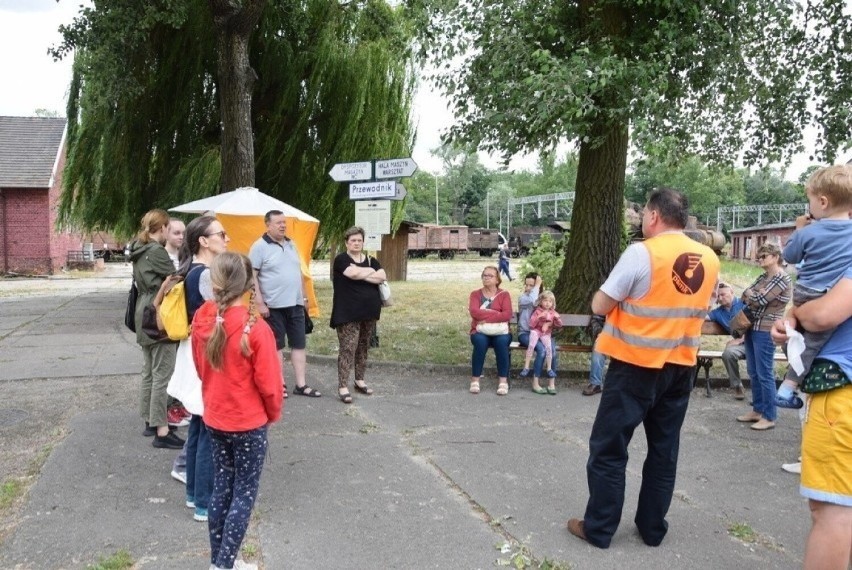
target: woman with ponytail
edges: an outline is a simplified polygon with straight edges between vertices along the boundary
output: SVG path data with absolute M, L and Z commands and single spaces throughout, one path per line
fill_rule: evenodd
M 170 431 L 167 419 L 167 407 L 168 403 L 167 386 L 174 370 L 177 344 L 165 338 L 154 339 L 144 332 L 142 324 L 143 309 L 150 305 L 165 279 L 174 272 L 174 265 L 164 246 L 170 220 L 169 216 L 164 210 L 154 209 L 142 216 L 140 232 L 131 246 L 130 260 L 133 264 L 133 276 L 138 292 L 135 318 L 137 342 L 142 349 L 144 360 L 140 396 L 140 413 L 145 422 L 143 434 L 148 437 L 154 436 L 152 444 L 158 448 L 181 449 L 185 441 Z
M 186 505 L 195 510 L 193 517 L 195 521 L 204 522 L 208 521 L 208 506 L 213 484 L 212 456 L 209 435 L 202 421 L 203 407 L 200 397 L 200 384 L 192 358 L 191 339 L 186 339 L 180 342 L 177 353 L 177 362 L 174 375 L 169 385 L 169 394 L 181 400 L 192 415 L 183 452 L 176 458 L 172 474 L 184 472 L 183 481 L 186 486 Z M 206 215 L 194 219 L 186 226 L 185 237 L 179 253 L 179 273 L 183 278 L 188 322 L 192 322 L 195 313 L 205 301 L 214 299 L 209 267 L 216 256 L 226 250 L 229 239 L 221 224 L 215 217 Z M 179 392 L 187 389 L 186 395 Z
M 273 333 L 264 320 L 257 317 L 252 296 L 249 307 L 244 306 L 244 295 L 253 291 L 252 267 L 248 258 L 238 253 L 223 252 L 211 261 L 210 271 L 214 300 L 205 302 L 196 312 L 193 319 L 191 341 L 196 368 L 201 379 L 204 410 L 203 420 L 210 434 L 214 473 L 213 490 L 208 507 L 208 526 L 211 549 L 211 568 L 256 570 L 256 566 L 236 559 L 247 529 L 257 492 L 267 448 L 267 427 L 280 418 L 283 405 L 282 373 Z

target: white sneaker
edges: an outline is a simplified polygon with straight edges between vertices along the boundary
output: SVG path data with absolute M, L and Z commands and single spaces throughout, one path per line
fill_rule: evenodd
M 782 469 L 786 472 L 796 474 L 801 474 L 801 462 L 795 462 L 797 463 L 782 464 Z
M 242 560 L 236 559 L 232 570 L 258 570 L 258 566 L 256 564 L 248 563 Z
M 185 485 L 186 483 L 186 473 L 181 471 L 178 471 L 173 469 L 171 472 L 171 476 L 176 480 Z

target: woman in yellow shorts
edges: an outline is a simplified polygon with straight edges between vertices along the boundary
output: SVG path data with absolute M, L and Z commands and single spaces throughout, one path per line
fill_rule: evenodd
M 809 501 L 812 523 L 806 546 L 804 569 L 846 570 L 852 560 L 852 382 L 852 276 L 852 269 L 848 269 L 843 278 L 822 297 L 792 310 L 787 319 L 792 326 L 800 325 L 808 331 L 826 330 L 837 327 L 829 342 L 824 346 L 803 383 L 816 385 L 825 390 L 809 394 L 802 434 L 802 470 L 800 491 Z M 783 321 L 777 321 L 771 333 L 776 342 L 786 342 Z

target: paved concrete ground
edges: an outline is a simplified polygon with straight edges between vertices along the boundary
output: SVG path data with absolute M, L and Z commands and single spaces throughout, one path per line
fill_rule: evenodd
M 732 420 L 748 408 L 722 390 L 709 400 L 696 389 L 684 427 L 675 500 L 669 513 L 670 531 L 660 548 L 649 548 L 641 542 L 632 523 L 646 442 L 640 427 L 631 447 L 624 518 L 609 550 L 599 550 L 567 534 L 565 519 L 582 514 L 587 496 L 585 469 L 588 437 L 599 398 L 580 396 L 580 384 L 561 382 L 556 397 L 535 395 L 518 383 L 507 397 L 495 396 L 496 378 L 487 379 L 479 396 L 468 395 L 463 369 L 372 365 L 368 379 L 377 392 L 372 398 L 355 394 L 355 405 L 346 406 L 333 397 L 337 369 L 329 360 L 311 360 L 308 380 L 327 394 L 318 399 L 293 396 L 286 402 L 284 419 L 271 429 L 271 444 L 249 540 L 263 569 L 472 569 L 497 567 L 522 545 L 538 562 L 546 559 L 579 568 L 800 568 L 809 521 L 806 503 L 797 493 L 798 479 L 779 468 L 798 454 L 799 426 L 796 414 L 783 411 L 777 428 L 760 434 Z M 183 504 L 183 488 L 168 476 L 175 452 L 154 449 L 142 434 L 135 403 L 141 356 L 132 336 L 120 325 L 125 292 L 118 287 L 108 291 L 0 301 L 0 444 L 5 450 L 53 418 L 63 439 L 52 450 L 0 548 L 0 568 L 33 569 L 85 568 L 99 558 L 126 548 L 140 569 L 208 568 L 206 525 L 195 522 Z M 754 542 L 741 542 L 728 532 L 734 523 L 754 532 Z M 21 454 L 3 453 L 2 473 L 13 471 Z M 497 549 L 511 543 L 509 554 Z

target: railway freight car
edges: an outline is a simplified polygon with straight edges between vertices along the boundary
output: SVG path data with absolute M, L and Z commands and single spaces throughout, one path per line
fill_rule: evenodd
M 423 224 L 418 226 L 418 231 L 408 234 L 408 258 L 421 258 L 431 254 L 437 254 L 440 259 L 453 259 L 457 253 L 477 252 L 481 255 L 488 256 L 494 255 L 500 245 L 507 241 L 497 230 L 481 228 L 472 228 L 462 225 L 447 225 Z
M 417 232 L 410 233 L 408 237 L 408 257 L 413 258 L 424 257 L 432 253 L 437 253 L 440 259 L 452 259 L 456 253 L 467 251 L 468 247 L 468 227 L 463 225 L 447 225 L 423 224 Z

